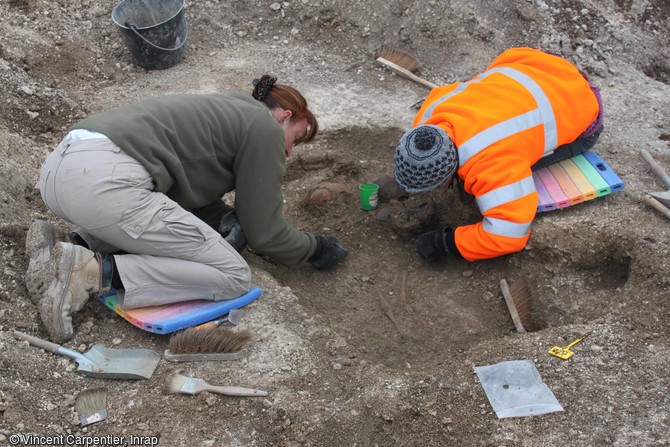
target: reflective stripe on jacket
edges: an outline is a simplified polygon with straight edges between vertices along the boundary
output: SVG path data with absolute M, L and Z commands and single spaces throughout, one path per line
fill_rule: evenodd
M 587 81 L 573 65 L 562 58 L 529 48 L 515 48 L 506 51 L 496 58 L 485 72 L 466 82 L 437 87 L 431 91 L 414 120 L 414 126 L 425 124 L 439 125 L 450 135 L 458 149 L 459 157 L 458 174 L 466 192 L 474 195 L 483 217 L 482 222 L 456 228 L 454 235 L 456 248 L 466 260 L 491 258 L 521 250 L 527 244 L 538 201 L 530 167 L 544 155 L 550 154 L 558 147 L 576 140 L 597 117 L 599 109 L 598 102 Z

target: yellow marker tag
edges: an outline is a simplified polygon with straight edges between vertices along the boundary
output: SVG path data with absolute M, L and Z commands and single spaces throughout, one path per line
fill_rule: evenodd
M 559 347 L 560 346 L 555 346 L 549 350 L 548 353 L 553 356 L 566 360 L 570 358 L 574 353 L 575 352 L 568 350 L 570 349 Z
M 560 358 L 564 360 L 571 358 L 574 353 L 570 348 L 580 342 L 587 337 L 591 333 L 589 332 L 580 338 L 576 340 L 571 343 L 565 348 L 557 346 L 552 347 L 548 352 L 551 355 Z

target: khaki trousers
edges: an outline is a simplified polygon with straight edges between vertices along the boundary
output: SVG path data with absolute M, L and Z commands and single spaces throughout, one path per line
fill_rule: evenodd
M 77 140 L 67 136 L 42 164 L 38 187 L 45 203 L 57 216 L 78 226 L 77 231 L 94 251 L 113 254 L 124 288 L 121 307 L 128 309 L 198 299 L 218 301 L 237 297 L 247 292 L 251 285 L 251 271 L 244 259 L 212 228 L 162 193 L 154 191 L 153 179 L 143 166 L 125 153 L 107 138 Z

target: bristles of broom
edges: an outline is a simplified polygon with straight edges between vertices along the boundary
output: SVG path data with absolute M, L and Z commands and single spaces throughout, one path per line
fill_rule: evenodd
M 404 51 L 387 45 L 383 45 L 380 53 L 380 57 L 401 67 L 413 73 L 419 69 L 419 64 L 417 60 L 409 53 Z
M 515 326 L 518 332 L 530 332 L 538 329 L 538 326 L 534 320 L 534 314 L 533 304 L 534 300 L 528 278 L 523 276 L 509 286 L 505 279 L 502 279 L 500 285 L 509 311 Z
M 222 353 L 233 352 L 238 352 L 251 342 L 253 336 L 250 330 L 246 330 L 234 331 L 228 328 L 222 327 L 216 327 L 210 329 L 198 330 L 194 328 L 190 328 L 178 333 L 171 337 L 169 344 L 169 349 L 172 354 Z
M 75 408 L 79 416 L 81 427 L 104 420 L 107 416 L 107 396 L 108 392 L 107 388 L 101 387 L 99 388 L 88 389 L 79 393 L 76 398 L 75 404 Z

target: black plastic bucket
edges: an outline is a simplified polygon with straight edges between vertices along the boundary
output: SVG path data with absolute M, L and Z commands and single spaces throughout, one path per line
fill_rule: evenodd
M 188 29 L 184 14 L 184 0 L 123 0 L 115 6 L 112 12 L 112 19 L 120 29 L 134 62 L 145 69 L 165 69 L 175 64 L 181 60 L 187 38 Z

